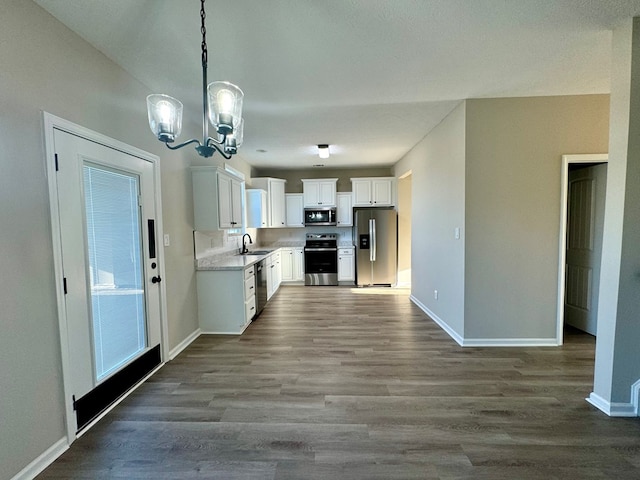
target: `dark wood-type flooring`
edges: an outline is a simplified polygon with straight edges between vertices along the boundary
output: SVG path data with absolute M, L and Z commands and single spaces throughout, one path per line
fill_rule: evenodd
M 608 418 L 583 400 L 593 388 L 594 337 L 568 330 L 563 348 L 461 348 L 409 300 L 406 290 L 284 286 L 277 293 L 263 313 L 242 336 L 202 336 L 158 372 L 81 438 L 38 478 L 43 479 L 289 479 L 457 479 L 562 479 L 640 479 L 640 419 Z

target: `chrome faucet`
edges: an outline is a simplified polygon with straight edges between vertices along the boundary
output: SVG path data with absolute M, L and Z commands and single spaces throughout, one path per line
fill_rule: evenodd
M 246 245 L 245 238 L 246 237 L 250 238 L 249 239 L 249 243 L 251 244 L 253 243 L 252 240 L 251 236 L 247 233 L 245 233 L 242 238 L 242 242 L 243 244 L 242 248 L 241 253 L 244 254 L 248 253 L 249 251 Z

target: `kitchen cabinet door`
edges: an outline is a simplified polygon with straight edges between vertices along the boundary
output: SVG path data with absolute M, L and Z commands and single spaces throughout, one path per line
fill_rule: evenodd
M 285 194 L 286 212 L 286 226 L 295 228 L 300 227 L 304 227 L 304 217 L 303 194 Z
M 248 189 L 246 191 L 247 227 L 252 228 L 266 228 L 268 225 L 267 193 L 267 191 L 260 189 Z
M 389 179 L 379 179 L 381 180 L 374 179 L 372 182 L 372 198 L 374 206 L 391 206 L 394 204 L 393 197 L 393 180 Z
M 218 203 L 219 229 L 242 228 L 242 190 L 241 183 L 228 175 L 218 172 Z
M 304 252 L 303 248 L 293 248 L 293 281 L 304 281 Z
M 337 226 L 353 226 L 353 221 L 352 217 L 353 213 L 352 208 L 352 192 L 338 192 L 337 195 Z
M 282 281 L 285 282 L 294 281 L 294 276 L 293 272 L 294 254 L 293 249 L 289 248 L 281 248 L 281 265 Z
M 273 178 L 270 184 L 269 194 L 270 220 L 270 227 L 275 228 L 282 228 L 286 226 L 286 214 L 285 191 L 285 180 L 279 181 Z
M 368 178 L 352 178 L 353 202 L 353 207 L 366 206 L 374 207 L 378 206 L 383 207 L 395 205 L 395 191 L 396 181 L 394 177 L 370 177 Z
M 236 177 L 214 167 L 191 167 L 192 173 L 195 229 L 201 231 L 213 231 L 221 229 L 241 228 L 243 215 L 242 208 L 242 181 Z
M 254 188 L 263 189 L 267 192 L 267 207 L 268 213 L 267 228 L 282 228 L 286 227 L 286 215 L 285 186 L 286 180 L 282 179 L 267 177 L 261 178 L 251 178 L 251 184 Z
M 372 185 L 370 180 L 352 180 L 353 200 L 353 206 L 371 206 L 372 202 L 372 193 L 371 191 Z
M 302 179 L 303 184 L 304 206 L 307 207 L 336 207 L 336 199 L 337 179 Z
M 281 272 L 282 282 L 299 282 L 304 281 L 304 264 L 303 247 L 295 247 L 293 248 L 283 248 L 280 250 L 281 254 Z
M 340 248 L 338 254 L 338 281 L 353 282 L 355 281 L 355 263 L 354 248 Z

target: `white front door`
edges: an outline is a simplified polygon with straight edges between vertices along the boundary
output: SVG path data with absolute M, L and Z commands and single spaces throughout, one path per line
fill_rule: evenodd
M 564 318 L 566 323 L 596 336 L 597 310 L 604 217 L 604 210 L 607 164 L 574 166 L 570 168 L 569 177 L 567 223 L 565 310 Z
M 74 402 L 78 431 L 160 362 L 161 324 L 161 297 L 156 238 L 160 232 L 156 232 L 154 164 L 146 160 L 54 128 L 54 140 L 57 163 L 56 175 L 63 270 L 65 289 L 66 331 L 61 333 L 67 337 L 69 371 L 64 375 Z

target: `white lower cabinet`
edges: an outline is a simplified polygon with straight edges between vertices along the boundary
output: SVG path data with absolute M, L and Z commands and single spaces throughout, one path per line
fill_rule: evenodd
M 256 312 L 255 293 L 256 286 L 255 279 L 255 268 L 253 265 L 244 269 L 196 271 L 199 326 L 203 333 L 230 334 L 241 334 L 250 323 Z
M 305 265 L 304 260 L 304 250 L 301 246 L 300 248 L 294 248 L 294 260 L 293 265 L 294 277 L 294 281 L 304 281 L 304 269 Z
M 284 248 L 280 249 L 281 252 L 282 282 L 300 282 L 304 280 L 304 255 L 302 247 L 294 247 L 290 248 Z
M 339 248 L 338 253 L 338 282 L 355 282 L 355 262 L 354 247 L 345 247 L 343 248 Z
M 267 282 L 267 301 L 275 294 L 279 287 L 282 280 L 281 259 L 281 255 L 280 250 L 278 250 L 268 256 L 266 260 L 267 276 L 266 274 Z

